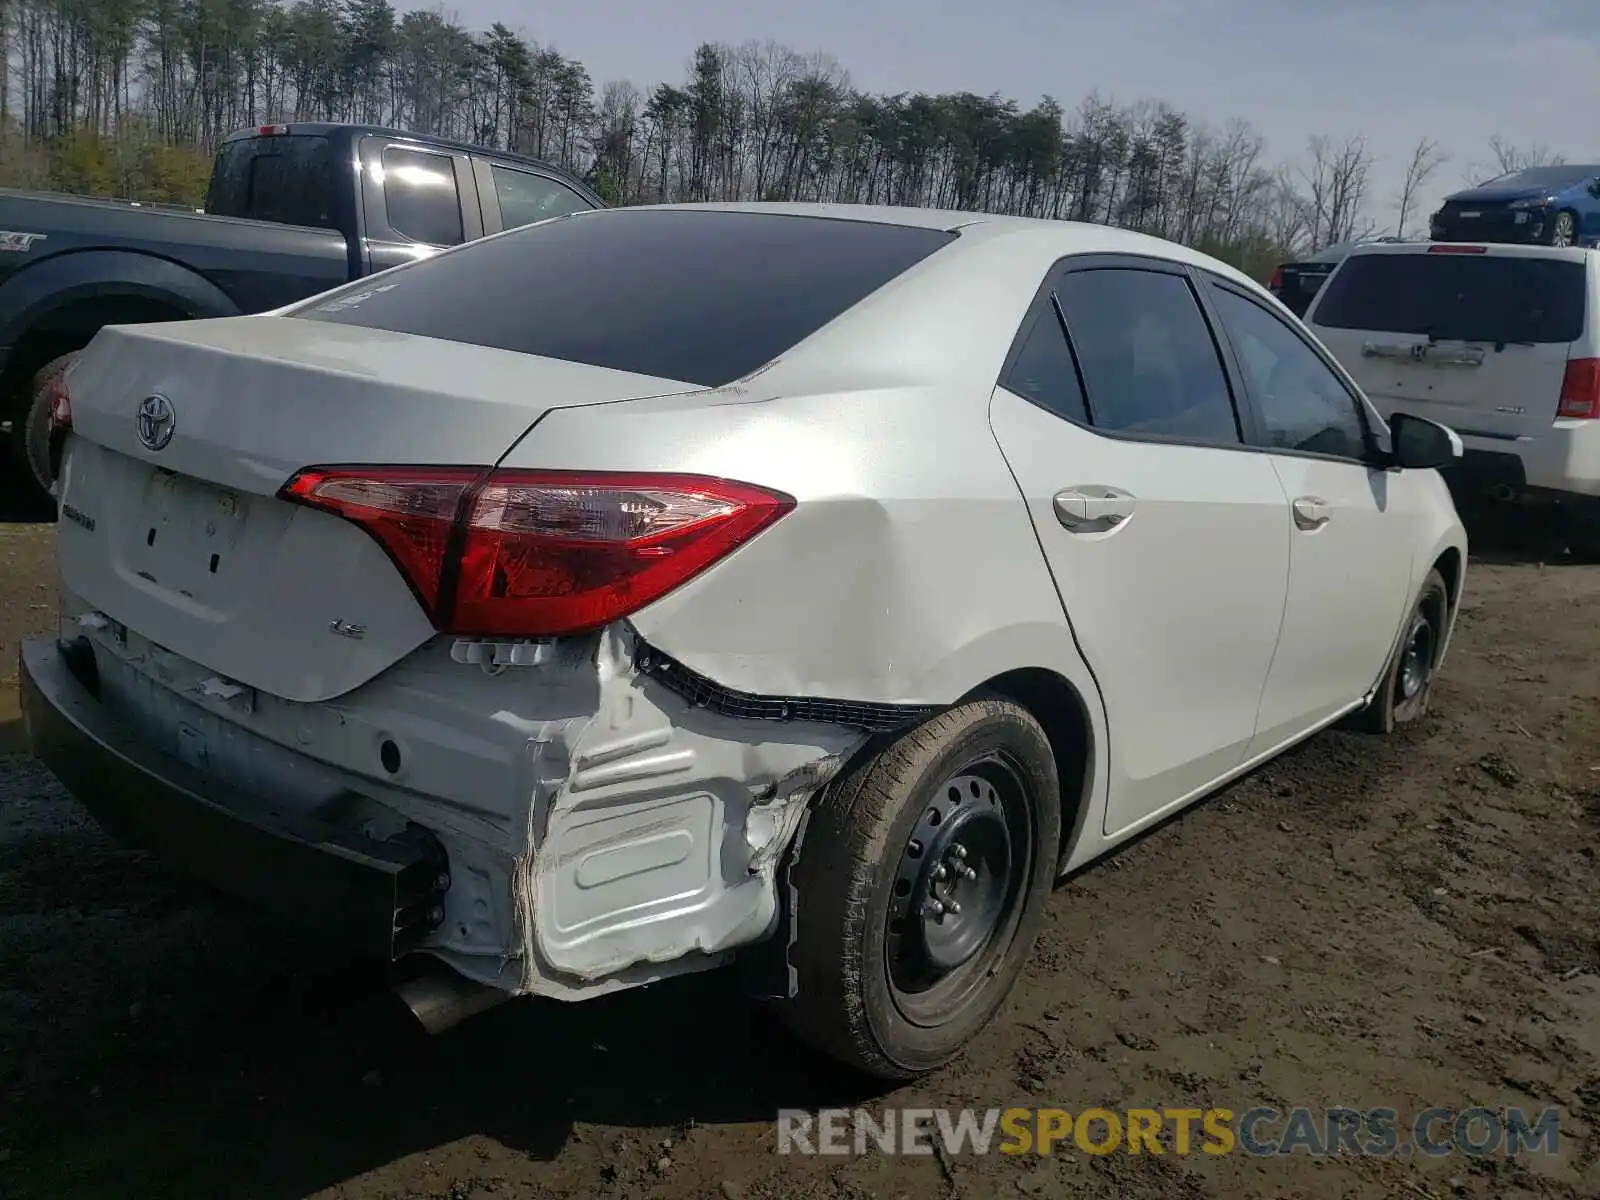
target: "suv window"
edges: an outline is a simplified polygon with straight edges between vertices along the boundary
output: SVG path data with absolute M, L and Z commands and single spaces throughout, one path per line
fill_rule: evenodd
M 493 182 L 501 213 L 503 226 L 507 229 L 574 212 L 590 210 L 593 206 L 573 190 L 550 178 L 529 172 L 492 165 Z
M 1098 268 L 1068 272 L 1057 287 L 1086 389 L 1090 422 L 1099 429 L 1190 441 L 1238 443 L 1241 436 L 1227 380 L 1215 342 L 1187 279 L 1174 273 L 1126 268 Z
M 205 207 L 206 212 L 222 216 L 255 219 L 287 224 L 323 228 L 334 227 L 331 203 L 333 184 L 330 146 L 325 137 L 309 135 L 281 135 L 241 138 L 224 144 L 216 155 Z
M 454 162 L 449 156 L 389 145 L 382 152 L 384 204 L 389 225 L 398 233 L 428 245 L 453 246 L 463 241 L 464 236 Z
M 1508 343 L 1569 343 L 1581 337 L 1585 322 L 1585 264 L 1551 257 L 1423 252 L 1352 254 L 1325 285 L 1311 316 L 1312 324 L 1335 329 L 1428 335 L 1437 339 Z
M 572 361 L 707 387 L 731 384 L 775 358 L 952 240 L 951 231 L 859 220 L 718 210 L 614 209 L 591 211 L 510 232 L 427 260 L 392 269 L 381 290 L 355 285 L 296 312 L 298 317 L 408 333 Z
M 1032 319 L 1032 327 L 1019 348 L 1002 384 L 1010 390 L 1052 413 L 1082 423 L 1089 422 L 1083 394 L 1069 345 L 1053 302 L 1048 297 Z
M 1225 288 L 1213 287 L 1212 294 L 1222 323 L 1232 343 L 1265 425 L 1268 444 L 1275 448 L 1361 459 L 1367 450 L 1365 425 L 1356 401 L 1335 374 L 1293 330 L 1265 308 Z

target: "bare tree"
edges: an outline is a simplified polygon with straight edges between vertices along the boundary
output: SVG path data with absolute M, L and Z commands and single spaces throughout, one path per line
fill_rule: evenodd
M 1310 166 L 1301 170 L 1309 190 L 1307 222 L 1313 250 L 1350 240 L 1372 229 L 1372 223 L 1364 217 L 1364 209 L 1372 161 L 1363 138 L 1351 135 L 1341 146 L 1334 147 L 1327 135 L 1315 135 L 1308 140 Z
M 1431 138 L 1424 136 L 1417 143 L 1406 171 L 1398 205 L 1397 236 L 1404 237 L 1408 218 L 1420 191 L 1448 157 Z
M 1492 162 L 1488 165 L 1476 163 L 1469 166 L 1463 177 L 1470 185 L 1475 186 L 1502 175 L 1534 166 L 1561 165 L 1565 162 L 1564 156 L 1553 151 L 1543 143 L 1534 143 L 1525 147 L 1514 144 L 1497 134 L 1488 139 Z

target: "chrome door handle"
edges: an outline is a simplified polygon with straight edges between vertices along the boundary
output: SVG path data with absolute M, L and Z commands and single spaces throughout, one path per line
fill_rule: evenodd
M 1318 497 L 1311 496 L 1296 498 L 1292 503 L 1292 510 L 1295 523 L 1299 529 L 1308 531 L 1317 529 L 1326 524 L 1331 516 L 1331 506 L 1324 500 Z
M 1071 533 L 1107 532 L 1118 527 L 1131 516 L 1135 505 L 1135 498 L 1122 490 L 1096 485 L 1085 485 L 1060 491 L 1052 499 L 1053 509 L 1058 522 Z

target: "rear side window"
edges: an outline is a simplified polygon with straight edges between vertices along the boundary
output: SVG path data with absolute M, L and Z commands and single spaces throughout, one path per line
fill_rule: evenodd
M 1080 423 L 1087 423 L 1088 415 L 1070 348 L 1052 299 L 1047 297 L 1043 305 L 1036 309 L 1030 332 L 1019 348 L 1003 382 L 1006 387 L 1050 412 Z
M 334 228 L 331 204 L 333 189 L 332 156 L 328 140 L 321 136 L 285 135 L 244 138 L 224 144 L 216 155 L 205 208 L 207 212 L 218 215 L 321 228 Z
M 1581 262 L 1500 254 L 1425 253 L 1352 255 L 1328 283 L 1312 316 L 1313 324 L 1328 328 L 1431 336 L 1436 339 L 1510 343 L 1569 343 L 1581 337 L 1585 318 L 1585 269 Z
M 1214 339 L 1187 279 L 1177 274 L 1135 269 L 1094 269 L 1069 272 L 1057 288 L 1082 373 L 1091 421 L 1096 429 L 1196 442 L 1239 443 L 1241 438 L 1230 391 Z
M 591 210 L 593 206 L 570 188 L 550 178 L 529 172 L 493 165 L 491 171 L 504 227 L 508 229 L 575 212 Z
M 453 246 L 464 240 L 460 202 L 453 160 L 448 156 L 389 145 L 382 151 L 383 192 L 386 215 L 391 228 L 406 237 L 432 246 Z
M 397 271 L 383 289 L 352 303 L 335 295 L 295 315 L 305 318 L 414 334 L 555 358 L 710 387 L 731 383 L 772 360 L 952 240 L 952 232 L 865 221 L 730 211 L 620 209 L 576 215 L 494 237 Z

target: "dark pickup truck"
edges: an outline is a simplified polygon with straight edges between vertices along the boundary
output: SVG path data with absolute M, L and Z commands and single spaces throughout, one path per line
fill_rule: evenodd
M 204 211 L 0 189 L 0 435 L 0 449 L 10 448 L 12 467 L 41 488 L 48 488 L 47 411 L 51 385 L 70 360 L 104 326 L 264 312 L 467 240 L 565 213 L 604 207 L 602 199 L 570 175 L 536 159 L 378 127 L 310 123 L 264 126 L 230 135 L 218 148 Z

